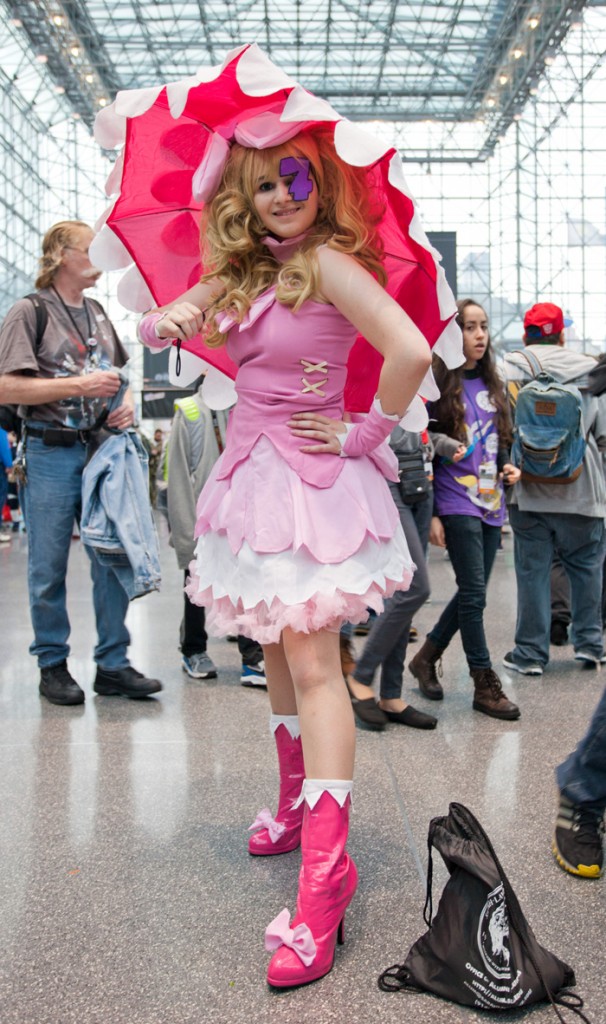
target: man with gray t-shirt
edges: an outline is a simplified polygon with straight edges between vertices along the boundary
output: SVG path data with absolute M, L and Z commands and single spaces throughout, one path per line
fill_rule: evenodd
M 66 575 L 74 520 L 80 521 L 82 475 L 91 438 L 101 424 L 120 431 L 129 428 L 135 419 L 132 398 L 128 389 L 121 403 L 108 414 L 106 404 L 122 387 L 118 371 L 129 359 L 101 305 L 83 294 L 99 279 L 100 272 L 92 266 L 88 253 L 94 232 L 82 221 L 64 221 L 54 225 L 44 236 L 36 301 L 43 304 L 45 325 L 40 337 L 37 310 L 30 298 L 21 299 L 10 309 L 0 329 L 0 402 L 17 404 L 24 422 L 21 499 L 28 540 L 28 582 L 34 640 L 30 648 L 41 669 L 40 694 L 56 705 L 82 704 L 85 694 L 68 670 L 70 624 L 66 604 Z M 94 689 L 99 694 L 141 698 L 162 690 L 160 681 L 147 678 L 130 666 L 126 651 L 131 640 L 125 622 L 129 599 L 112 566 L 90 557 L 98 640 L 94 654 L 97 667 Z

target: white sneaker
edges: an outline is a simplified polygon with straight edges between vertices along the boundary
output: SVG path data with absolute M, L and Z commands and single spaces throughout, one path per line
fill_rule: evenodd
M 606 654 L 599 657 L 583 651 L 579 651 L 574 653 L 574 659 L 589 666 L 599 667 L 602 664 L 606 664 Z
M 523 664 L 515 661 L 513 654 L 513 652 L 509 652 L 503 657 L 502 662 L 505 667 L 524 675 L 533 676 L 543 676 L 543 667 L 538 662 L 534 663 L 527 663 Z

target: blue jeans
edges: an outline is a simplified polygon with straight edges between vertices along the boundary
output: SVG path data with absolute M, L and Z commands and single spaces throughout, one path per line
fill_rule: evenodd
M 87 447 L 78 440 L 72 448 L 44 446 L 43 439 L 29 436 L 26 443 L 26 463 L 27 483 L 21 488 L 20 497 L 28 538 L 28 585 L 34 639 L 29 652 L 37 657 L 40 668 L 52 666 L 66 659 L 71 651 L 68 642 L 70 627 L 66 604 L 66 577 L 74 520 L 79 522 L 81 513 L 81 483 Z M 128 666 L 127 648 L 131 640 L 125 622 L 129 602 L 127 594 L 111 568 L 91 558 L 91 571 L 98 640 L 94 654 L 96 663 L 109 671 Z
M 427 637 L 439 648 L 445 649 L 459 629 L 464 650 L 470 671 L 475 669 L 492 667 L 486 641 L 483 620 L 483 613 L 486 603 L 486 591 L 489 578 L 500 543 L 501 529 L 485 523 L 480 517 L 463 515 L 447 515 L 440 517 L 444 527 L 447 549 L 455 575 L 458 590 Z
M 538 663 L 544 666 L 548 663 L 551 619 L 550 573 L 553 556 L 556 551 L 570 581 L 572 626 L 571 639 L 575 649 L 600 658 L 603 653 L 601 603 L 604 527 L 602 518 L 563 513 L 546 513 L 523 511 L 513 504 L 510 508 L 510 521 L 514 534 L 514 560 L 517 584 L 517 614 L 514 657 L 519 664 Z
M 561 792 L 575 804 L 584 806 L 601 814 L 606 810 L 606 689 L 605 687 L 587 732 L 573 753 L 561 764 L 556 769 L 556 781 Z
M 429 579 L 425 555 L 432 512 L 432 498 L 428 497 L 411 506 L 403 503 L 398 485 L 389 483 L 396 504 L 411 556 L 416 568 L 411 585 L 407 591 L 398 591 L 385 602 L 384 611 L 374 622 L 370 631 L 362 654 L 357 663 L 354 675 L 355 680 L 370 686 L 377 668 L 381 664 L 380 695 L 382 699 L 395 699 L 401 696 L 403 671 L 411 624 L 415 613 L 427 600 L 430 594 Z

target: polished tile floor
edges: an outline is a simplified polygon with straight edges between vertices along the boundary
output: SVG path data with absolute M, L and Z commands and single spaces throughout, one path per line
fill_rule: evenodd
M 383 735 L 358 730 L 355 806 L 349 847 L 360 869 L 360 887 L 348 914 L 346 939 L 330 976 L 307 988 L 279 993 L 266 988 L 263 928 L 283 906 L 294 908 L 299 855 L 254 860 L 246 853 L 247 827 L 259 807 L 275 801 L 275 770 L 265 693 L 241 688 L 236 645 L 213 640 L 209 650 L 220 670 L 218 680 L 195 683 L 181 672 L 177 641 L 181 609 L 180 574 L 162 531 L 163 591 L 134 603 L 129 611 L 133 664 L 165 682 L 161 697 L 141 703 L 92 695 L 94 630 L 86 554 L 74 540 L 69 577 L 69 605 L 73 623 L 71 669 L 88 693 L 83 708 L 57 708 L 38 698 L 38 672 L 27 651 L 30 638 L 26 585 L 26 536 L 18 535 L 0 548 L 2 610 L 0 632 L 0 845 L 2 870 L 0 916 L 0 1019 L 3 1024 L 304 1024 L 386 1024 L 485 1021 L 487 1016 L 425 995 L 385 994 L 376 987 L 383 968 L 403 961 L 410 946 L 423 932 L 427 828 L 431 817 L 445 813 L 452 799 L 469 805 L 487 829 L 538 939 L 574 967 L 589 1018 L 596 1024 L 606 1020 L 605 927 L 606 881 L 580 881 L 559 870 L 549 852 L 555 800 L 553 768 L 580 738 L 601 690 L 604 674 L 577 669 L 570 648 L 553 649 L 553 661 L 543 679 L 503 676 L 507 693 L 523 707 L 520 723 L 500 723 L 472 711 L 470 683 L 458 639 L 444 660 L 446 694 L 433 734 L 392 725 Z M 506 536 L 490 588 L 487 627 L 495 664 L 511 645 L 516 604 L 510 538 Z M 434 599 L 417 618 L 420 633 L 430 627 L 453 589 L 450 565 L 435 550 L 430 557 Z M 406 675 L 404 696 L 426 710 L 437 710 L 418 695 Z M 546 1005 L 530 1014 L 536 1024 L 557 1019 Z M 436 901 L 446 877 L 440 864 L 434 883 Z

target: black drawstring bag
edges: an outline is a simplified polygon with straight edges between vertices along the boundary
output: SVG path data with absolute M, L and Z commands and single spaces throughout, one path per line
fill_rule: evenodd
M 404 963 L 386 969 L 377 981 L 383 991 L 429 992 L 464 1005 L 492 1011 L 509 1011 L 547 1000 L 551 1003 L 560 1021 L 566 1023 L 557 1006 L 566 1007 L 588 1024 L 589 1020 L 581 1011 L 583 1000 L 567 988 L 576 984 L 573 969 L 539 944 L 521 910 L 519 903 L 487 835 L 473 814 L 461 804 L 451 802 L 448 816 L 433 819 L 429 825 L 427 893 L 423 916 L 429 930 L 412 946 Z M 440 853 L 450 874 L 433 921 L 432 888 L 432 846 Z

